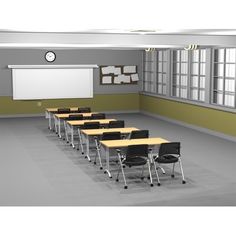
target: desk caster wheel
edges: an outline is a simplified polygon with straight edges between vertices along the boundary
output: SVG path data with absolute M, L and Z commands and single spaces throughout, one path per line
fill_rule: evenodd
M 104 167 L 100 167 L 100 170 L 104 169 L 102 168 Z
M 124 186 L 124 189 L 128 189 L 128 186 Z
M 96 165 L 96 162 L 94 160 L 94 165 Z
M 160 186 L 162 184 L 158 183 L 157 186 Z
M 170 176 L 173 178 L 176 176 L 173 174 Z
M 144 177 L 141 177 L 141 180 L 144 180 Z
M 184 180 L 183 179 L 182 184 L 186 184 L 186 181 Z
M 119 182 L 119 179 L 116 179 L 116 182 Z
M 153 183 L 151 183 L 150 186 L 153 187 Z

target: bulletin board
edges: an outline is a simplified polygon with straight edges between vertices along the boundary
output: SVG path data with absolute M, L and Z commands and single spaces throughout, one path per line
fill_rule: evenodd
M 110 65 L 108 66 L 101 66 L 99 67 L 100 71 L 100 84 L 103 85 L 124 85 L 137 84 L 139 80 L 137 66 L 135 65 L 116 65 L 112 66 Z

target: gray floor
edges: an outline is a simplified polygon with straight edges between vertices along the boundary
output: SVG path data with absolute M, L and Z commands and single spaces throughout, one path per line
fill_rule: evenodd
M 127 170 L 129 189 L 124 191 L 122 180 L 118 183 L 104 175 L 102 171 L 82 157 L 79 151 L 74 150 L 52 132 L 47 129 L 47 121 L 43 118 L 22 118 L 0 119 L 0 156 L 0 205 L 5 206 L 86 206 L 136 205 L 143 206 L 236 206 L 236 200 L 236 143 L 232 142 L 163 121 L 139 114 L 123 114 L 110 116 L 116 118 L 125 119 L 127 126 L 133 126 L 143 129 L 149 129 L 152 136 L 159 136 L 172 141 L 181 141 L 183 163 L 187 184 L 182 186 L 179 173 L 174 180 L 169 177 L 170 168 L 166 167 L 167 175 L 161 175 L 161 187 L 154 186 L 152 189 L 148 184 L 148 180 L 140 181 L 139 176 L 140 172 L 132 168 Z M 111 166 L 115 171 L 115 165 Z

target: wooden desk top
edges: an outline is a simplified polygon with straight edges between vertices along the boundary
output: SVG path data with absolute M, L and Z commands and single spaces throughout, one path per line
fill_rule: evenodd
M 166 143 L 169 142 L 169 141 L 159 137 L 155 138 L 151 138 L 137 139 L 130 139 L 114 140 L 100 141 L 101 144 L 108 148 L 117 148 L 126 147 L 130 145 L 137 145 L 141 144 L 154 145 L 158 145 L 162 143 Z
M 73 113 L 59 114 L 55 114 L 56 117 L 62 119 L 70 117 L 68 116 L 71 115 L 81 115 L 85 117 L 89 117 L 93 114 L 97 114 L 97 112 L 93 112 L 91 113 Z
M 60 107 L 56 108 L 46 108 L 46 111 L 49 112 L 57 112 L 58 108 L 59 109 L 63 107 Z M 78 107 L 67 107 L 69 108 L 73 111 L 77 111 L 78 109 Z
M 98 129 L 94 129 L 82 130 L 80 131 L 86 135 L 90 136 L 91 134 L 91 136 L 96 135 L 101 135 L 105 132 L 117 132 L 126 133 L 130 133 L 135 130 L 139 130 L 137 128 L 133 127 L 127 127 L 123 128 L 112 128 Z
M 97 120 L 77 120 L 67 121 L 68 124 L 74 126 L 78 126 L 82 125 L 86 122 L 99 122 L 101 124 L 107 124 L 111 121 L 115 121 L 117 119 L 101 119 Z

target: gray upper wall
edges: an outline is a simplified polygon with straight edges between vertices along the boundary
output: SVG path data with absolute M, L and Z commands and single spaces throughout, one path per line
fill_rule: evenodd
M 115 50 L 93 49 L 57 49 L 53 50 L 56 54 L 56 61 L 52 63 L 47 63 L 44 58 L 45 53 L 49 50 L 46 49 L 0 49 L 0 96 L 12 96 L 12 84 L 11 69 L 6 68 L 9 65 L 34 65 L 63 64 L 86 64 L 109 65 L 138 65 L 139 76 L 141 76 L 142 56 L 142 51 L 136 50 Z M 94 69 L 94 93 L 97 94 L 127 93 L 137 93 L 140 89 L 140 83 L 137 85 L 116 85 L 112 86 L 106 85 L 100 85 L 100 80 L 99 69 Z

